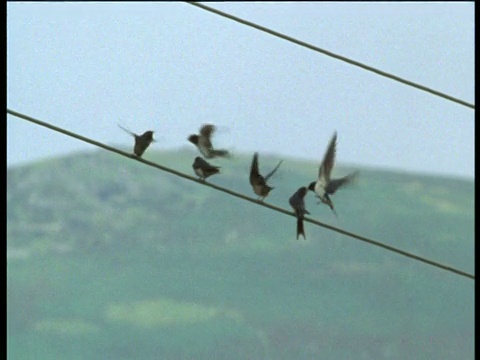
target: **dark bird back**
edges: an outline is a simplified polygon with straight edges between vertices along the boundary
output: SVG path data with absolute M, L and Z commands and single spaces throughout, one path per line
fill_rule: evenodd
M 129 134 L 134 137 L 135 141 L 134 148 L 133 152 L 135 156 L 140 157 L 141 157 L 150 144 L 155 141 L 153 137 L 154 132 L 152 131 L 147 131 L 142 134 L 143 135 L 138 135 L 127 129 L 118 124 L 117 124 L 120 128 Z
M 268 179 L 276 172 L 280 165 L 281 165 L 282 161 L 280 161 L 276 167 L 268 174 L 264 177 L 259 173 L 258 154 L 259 153 L 255 152 L 252 160 L 249 180 L 255 194 L 259 196 L 259 200 L 263 200 L 268 195 L 270 191 L 275 189 L 267 184 Z
M 191 165 L 196 175 L 203 181 L 210 176 L 216 174 L 220 172 L 220 167 L 214 166 L 210 164 L 202 158 L 198 156 L 197 156 L 194 161 L 195 162 Z
M 294 210 L 297 218 L 297 241 L 301 234 L 306 240 L 304 229 L 304 224 L 303 220 L 305 214 L 310 214 L 308 210 L 306 210 L 305 205 L 304 198 L 308 190 L 306 187 L 300 187 L 289 199 L 289 203 Z

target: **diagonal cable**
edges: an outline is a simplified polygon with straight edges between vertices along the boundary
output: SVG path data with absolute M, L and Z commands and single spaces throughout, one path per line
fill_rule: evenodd
M 262 26 L 235 16 L 210 7 L 197 2 L 186 2 L 186 3 L 229 19 L 264 32 L 277 37 L 288 41 L 309 49 L 345 62 L 376 74 L 393 80 L 418 89 L 470 108 L 475 109 L 475 105 L 441 92 L 413 82 L 362 63 L 334 53 L 310 44 Z
M 207 186 L 230 195 L 290 216 L 296 217 L 294 212 L 269 204 L 233 191 L 229 189 L 208 182 L 202 181 L 196 178 L 142 158 L 134 157 L 131 154 L 104 144 L 69 131 L 20 113 L 7 108 L 7 113 L 14 116 L 61 133 L 118 154 L 143 163 L 147 165 L 197 183 L 202 185 Z M 344 235 L 385 249 L 430 265 L 468 278 L 475 279 L 474 275 L 457 269 L 402 250 L 394 247 L 348 231 L 332 226 L 310 218 L 305 218 L 304 221 L 320 226 Z

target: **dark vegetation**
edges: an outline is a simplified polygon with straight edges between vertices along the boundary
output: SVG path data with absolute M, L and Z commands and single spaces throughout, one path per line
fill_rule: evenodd
M 7 169 L 7 350 L 9 359 L 415 359 L 474 359 L 474 281 L 306 223 L 307 241 L 295 240 L 295 219 L 104 151 L 99 150 Z M 310 192 L 306 199 L 307 209 L 319 220 L 426 257 L 474 274 L 474 185 L 472 181 L 361 169 L 358 183 L 335 194 L 333 198 L 339 216 L 337 220 L 325 205 L 318 205 Z M 275 188 L 265 201 L 288 209 L 288 197 L 299 187 L 316 178 L 317 164 L 287 159 L 270 182 Z M 207 180 L 255 197 L 247 180 L 251 155 L 212 162 L 222 167 L 221 174 Z M 191 165 L 196 154 L 187 151 L 146 153 L 145 158 L 193 175 Z M 273 168 L 279 159 L 261 154 L 262 167 Z M 352 169 L 339 167 L 335 175 L 344 175 Z

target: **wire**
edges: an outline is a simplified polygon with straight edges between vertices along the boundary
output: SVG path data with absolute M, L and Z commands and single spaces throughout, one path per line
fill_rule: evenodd
M 210 7 L 196 2 L 186 2 L 186 3 L 229 19 L 272 35 L 323 54 L 348 63 L 366 70 L 391 79 L 404 84 L 432 94 L 470 108 L 475 109 L 475 105 L 449 95 L 402 78 L 359 62 L 323 49 L 283 34 L 262 26 Z
M 295 213 L 284 209 L 258 200 L 233 191 L 223 187 L 207 182 L 202 181 L 196 178 L 142 158 L 134 157 L 129 153 L 117 149 L 93 140 L 74 133 L 20 113 L 7 108 L 7 113 L 16 117 L 20 118 L 80 140 L 135 160 L 169 173 L 211 188 L 250 202 L 273 210 L 288 215 L 295 217 Z M 318 221 L 310 218 L 306 218 L 303 220 L 339 233 L 385 249 L 396 253 L 425 263 L 447 271 L 449 271 L 468 278 L 475 279 L 474 275 L 411 253 L 399 249 L 394 247 L 371 239 Z

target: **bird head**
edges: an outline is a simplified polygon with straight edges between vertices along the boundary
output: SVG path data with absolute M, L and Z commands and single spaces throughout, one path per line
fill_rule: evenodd
M 315 186 L 316 182 L 311 182 L 308 187 L 308 190 L 310 190 L 314 192 L 315 190 Z
M 195 145 L 199 144 L 198 143 L 199 136 L 197 135 L 191 135 L 188 137 L 188 141 L 189 141 Z
M 147 131 L 141 136 L 144 137 L 147 141 L 151 142 L 155 142 L 155 139 L 153 137 L 154 131 Z

